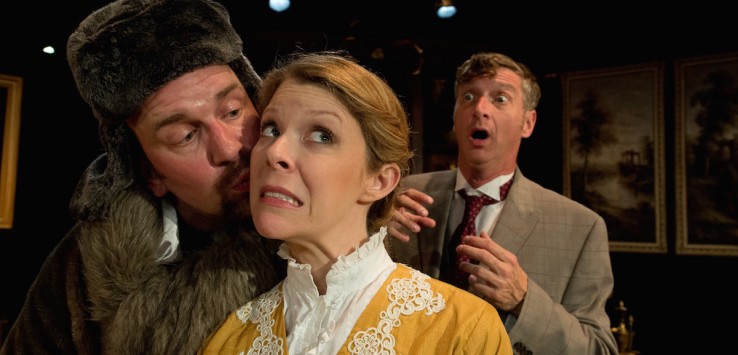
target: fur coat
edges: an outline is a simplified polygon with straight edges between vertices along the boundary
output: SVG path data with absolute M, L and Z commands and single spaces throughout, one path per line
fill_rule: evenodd
M 163 264 L 155 262 L 162 234 L 161 203 L 145 193 L 126 191 L 113 200 L 108 218 L 94 221 L 79 221 L 67 234 L 48 257 L 27 295 L 26 301 L 7 338 L 0 353 L 6 354 L 102 354 L 194 354 L 213 330 L 237 307 L 272 287 L 278 279 L 266 240 L 252 232 L 230 237 L 224 232 L 214 233 L 212 245 L 188 254 L 176 263 Z

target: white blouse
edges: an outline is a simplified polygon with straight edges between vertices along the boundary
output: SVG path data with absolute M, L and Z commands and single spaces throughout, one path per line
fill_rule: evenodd
M 288 347 L 293 354 L 335 354 L 341 349 L 356 321 L 387 278 L 395 270 L 396 265 L 391 259 L 384 247 L 383 241 L 387 234 L 386 227 L 382 227 L 379 232 L 371 236 L 367 242 L 348 255 L 340 257 L 327 274 L 327 287 L 325 295 L 320 296 L 312 278 L 310 265 L 298 263 L 289 253 L 289 247 L 283 243 L 277 254 L 288 261 L 287 277 L 284 281 L 285 320 L 286 324 Z

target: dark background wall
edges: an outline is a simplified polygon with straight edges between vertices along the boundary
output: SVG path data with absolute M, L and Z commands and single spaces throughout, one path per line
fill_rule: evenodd
M 523 142 L 519 163 L 526 176 L 555 191 L 562 191 L 563 163 L 561 73 L 660 61 L 665 64 L 664 108 L 668 252 L 663 254 L 611 252 L 616 286 L 608 310 L 616 323 L 615 302 L 623 299 L 635 319 L 635 348 L 643 354 L 664 354 L 680 352 L 711 353 L 732 349 L 735 326 L 728 326 L 738 315 L 733 274 L 738 268 L 738 257 L 677 255 L 674 251 L 675 226 L 674 195 L 674 98 L 673 65 L 675 59 L 738 52 L 731 10 L 702 2 L 688 8 L 643 9 L 635 4 L 597 4 L 597 8 L 538 7 L 528 3 L 512 4 L 456 0 L 461 12 L 451 21 L 433 18 L 433 0 L 417 0 L 389 2 L 351 1 L 293 1 L 293 8 L 285 13 L 270 13 L 264 1 L 223 1 L 230 10 L 233 23 L 244 39 L 246 52 L 259 73 L 268 69 L 276 57 L 300 48 L 310 50 L 346 48 L 368 66 L 383 74 L 405 101 L 413 118 L 428 130 L 442 130 L 421 134 L 442 135 L 449 126 L 448 122 L 430 121 L 427 109 L 433 99 L 429 89 L 437 80 L 451 80 L 456 66 L 474 52 L 481 50 L 501 51 L 529 65 L 538 76 L 543 92 L 534 136 Z M 64 59 L 65 40 L 83 17 L 106 1 L 87 1 L 67 2 L 40 5 L 27 2 L 6 2 L 1 7 L 0 73 L 23 77 L 22 118 L 13 229 L 0 229 L 0 318 L 9 319 L 5 332 L 16 317 L 28 289 L 44 259 L 72 224 L 67 211 L 68 201 L 80 175 L 89 162 L 101 152 L 96 133 L 96 123 L 85 103 L 79 97 Z M 57 45 L 56 56 L 40 55 L 41 42 Z M 448 104 L 453 100 L 448 94 L 437 99 Z M 395 13 L 381 14 L 379 6 Z M 308 9 L 309 4 L 317 4 L 319 9 Z

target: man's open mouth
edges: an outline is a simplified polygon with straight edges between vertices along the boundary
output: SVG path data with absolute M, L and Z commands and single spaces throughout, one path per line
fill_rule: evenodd
M 473 139 L 478 139 L 483 140 L 488 138 L 489 136 L 488 132 L 485 130 L 476 130 L 472 132 L 471 137 Z

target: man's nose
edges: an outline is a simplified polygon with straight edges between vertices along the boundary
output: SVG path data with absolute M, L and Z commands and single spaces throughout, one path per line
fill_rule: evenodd
M 214 165 L 218 166 L 222 165 L 226 165 L 234 161 L 238 161 L 240 152 L 244 146 L 242 142 L 242 131 L 241 127 L 231 125 L 221 122 L 219 122 L 210 128 L 210 133 L 209 152 L 210 158 Z

